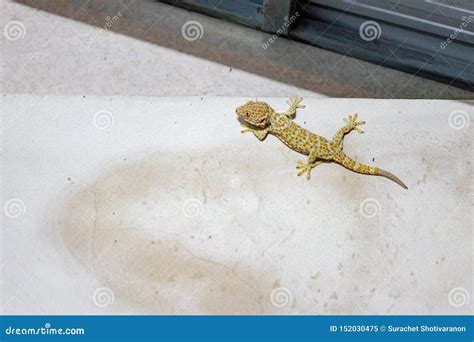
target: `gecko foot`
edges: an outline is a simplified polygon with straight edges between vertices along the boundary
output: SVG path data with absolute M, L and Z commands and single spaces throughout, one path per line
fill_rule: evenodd
M 310 180 L 311 178 L 311 173 L 312 169 L 321 164 L 322 164 L 322 161 L 316 161 L 313 163 L 312 164 L 306 163 L 305 164 L 302 160 L 298 161 L 296 168 L 298 171 L 297 170 L 297 175 L 300 176 L 304 174 L 304 173 L 308 173 L 306 175 L 307 180 Z
M 300 104 L 302 102 L 303 98 L 301 97 L 296 97 L 292 98 L 289 98 L 289 101 L 288 99 L 287 104 L 291 106 L 291 107 L 296 109 L 298 108 L 302 109 L 306 107 L 305 106 Z
M 356 126 L 364 125 L 365 123 L 365 121 L 356 121 L 358 116 L 358 114 L 357 113 L 352 116 L 353 115 L 349 115 L 348 118 L 345 118 L 343 119 L 346 124 L 346 125 L 350 130 L 354 130 L 360 133 L 364 133 L 364 131 L 358 127 Z
M 252 132 L 252 134 L 255 130 L 243 124 L 241 124 L 241 133 Z
M 247 126 L 243 124 L 241 124 L 241 129 L 242 127 L 241 133 L 251 132 L 252 133 L 260 140 L 264 140 L 268 133 L 268 130 L 266 129 L 254 129 Z
M 298 170 L 297 173 L 298 176 L 302 176 L 305 173 L 307 173 L 306 177 L 308 181 L 309 179 L 310 181 L 312 167 L 306 163 L 305 164 L 302 160 L 298 161 L 296 168 Z

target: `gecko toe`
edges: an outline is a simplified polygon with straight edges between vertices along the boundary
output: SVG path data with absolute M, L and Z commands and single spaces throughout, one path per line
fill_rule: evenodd
M 299 160 L 296 166 L 297 169 L 302 169 L 306 168 L 306 163 L 302 162 L 304 161 Z

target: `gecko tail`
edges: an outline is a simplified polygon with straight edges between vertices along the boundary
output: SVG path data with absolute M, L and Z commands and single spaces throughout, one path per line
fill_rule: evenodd
M 391 173 L 387 171 L 380 169 L 376 167 L 372 167 L 367 165 L 358 163 L 351 158 L 346 155 L 342 150 L 334 156 L 334 160 L 342 165 L 347 168 L 353 171 L 364 174 L 373 175 L 377 175 L 385 177 L 395 182 L 407 190 L 409 188 L 397 177 Z
M 378 169 L 379 175 L 387 178 L 395 182 L 401 186 L 406 189 L 408 189 L 408 187 L 397 177 L 391 173 L 387 171 L 380 169 Z

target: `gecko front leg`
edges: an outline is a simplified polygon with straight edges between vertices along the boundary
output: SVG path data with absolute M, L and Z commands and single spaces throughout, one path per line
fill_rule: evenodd
M 289 99 L 287 102 L 287 104 L 291 106 L 290 107 L 285 113 L 282 113 L 289 118 L 296 114 L 296 110 L 299 108 L 303 109 L 305 106 L 299 104 L 302 102 L 303 98 L 301 97 L 298 97 L 294 98 L 289 98 Z
M 244 124 L 240 124 L 242 128 L 241 133 L 252 132 L 259 140 L 263 141 L 266 137 L 268 135 L 269 131 L 267 128 L 261 129 L 255 129 L 248 126 Z

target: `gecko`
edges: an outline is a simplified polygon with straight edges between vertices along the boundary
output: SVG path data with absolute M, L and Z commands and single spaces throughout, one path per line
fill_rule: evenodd
M 344 119 L 345 125 L 337 131 L 332 140 L 330 140 L 311 132 L 297 124 L 292 120 L 297 110 L 305 108 L 301 103 L 303 99 L 299 97 L 288 99 L 287 103 L 290 107 L 286 112 L 280 113 L 277 112 L 265 102 L 257 101 L 249 101 L 236 109 L 236 113 L 241 124 L 242 128 L 241 133 L 252 132 L 259 140 L 263 141 L 269 133 L 274 135 L 290 148 L 300 153 L 308 156 L 307 162 L 299 160 L 296 167 L 298 176 L 303 176 L 306 172 L 306 178 L 310 181 L 312 169 L 326 161 L 330 161 L 338 163 L 350 170 L 363 174 L 383 176 L 395 182 L 407 190 L 407 186 L 401 180 L 391 173 L 376 167 L 369 166 L 358 162 L 346 155 L 343 150 L 343 142 L 344 136 L 353 130 L 359 133 L 365 133 L 359 126 L 364 125 L 365 121 L 357 121 L 358 114 L 350 115 Z

